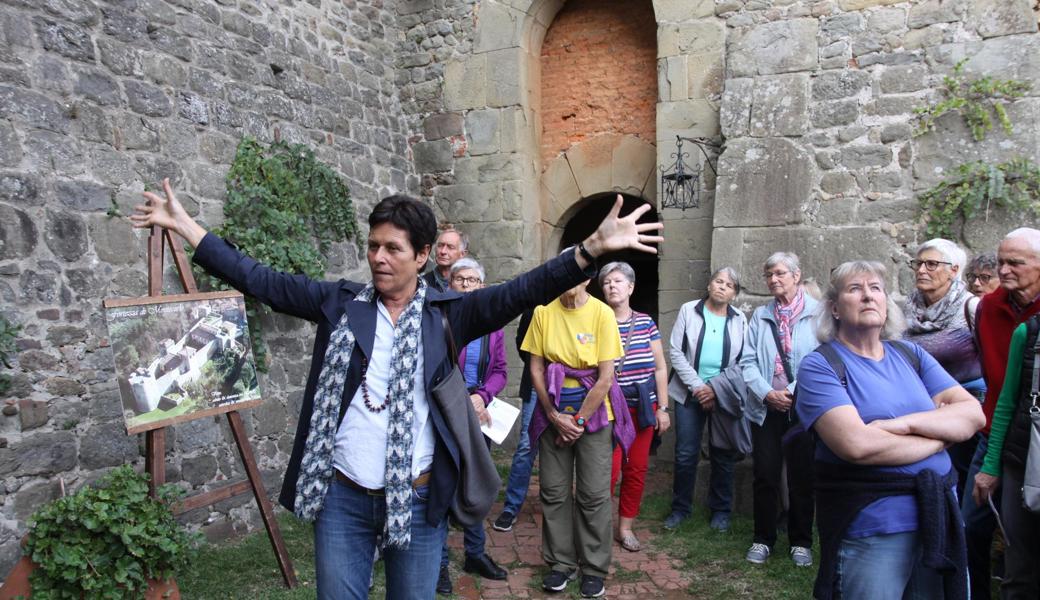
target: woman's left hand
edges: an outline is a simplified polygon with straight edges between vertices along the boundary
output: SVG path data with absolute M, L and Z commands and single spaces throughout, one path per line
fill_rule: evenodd
M 619 193 L 613 206 L 594 234 L 585 240 L 585 248 L 595 256 L 619 250 L 630 249 L 656 254 L 658 249 L 649 245 L 663 242 L 663 237 L 651 233 L 663 230 L 663 223 L 658 222 L 644 223 L 635 222 L 652 207 L 648 204 L 642 204 L 625 217 L 618 217 L 624 201 Z M 585 267 L 584 259 L 579 258 L 579 266 Z
M 488 412 L 481 396 L 477 394 L 471 394 L 470 398 L 474 409 L 478 418 L 478 421 L 482 424 L 490 426 L 492 421 L 490 413 Z
M 658 408 L 655 414 L 656 420 L 655 430 L 660 434 L 666 433 L 670 426 L 670 419 L 666 408 Z

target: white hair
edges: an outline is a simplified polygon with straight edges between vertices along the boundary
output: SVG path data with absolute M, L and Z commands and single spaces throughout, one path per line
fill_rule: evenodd
M 799 257 L 795 253 L 779 251 L 772 254 L 768 257 L 765 263 L 765 270 L 770 269 L 778 264 L 784 264 L 792 273 L 797 274 L 801 273 Z
M 1016 239 L 1020 239 L 1026 242 L 1037 257 L 1040 258 L 1040 230 L 1027 227 L 1020 227 L 1010 232 L 1005 236 L 1004 240 Z
M 467 257 L 463 257 L 453 263 L 450 269 L 450 276 L 454 276 L 459 271 L 466 269 L 471 269 L 477 272 L 479 278 L 481 283 L 485 283 L 485 272 L 482 266 L 474 259 Z
M 724 266 L 714 271 L 709 278 L 709 282 L 712 281 L 721 274 L 725 274 L 731 281 L 734 286 L 735 293 L 739 294 L 741 290 L 741 282 L 739 274 L 732 268 L 727 266 Z
M 631 266 L 627 262 L 619 261 L 615 261 L 607 264 L 599 270 L 598 279 L 598 283 L 602 288 L 603 282 L 607 276 L 614 272 L 618 272 L 631 283 L 635 285 L 636 276 L 635 272 Z
M 832 270 L 829 287 L 822 301 L 822 306 L 818 312 L 816 333 L 818 340 L 822 343 L 833 341 L 838 333 L 839 323 L 833 313 L 840 293 L 848 279 L 855 275 L 866 273 L 877 276 L 881 282 L 886 298 L 887 316 L 880 335 L 881 339 L 900 339 L 906 328 L 905 315 L 886 289 L 887 269 L 880 262 L 857 260 L 843 263 Z
M 918 247 L 915 256 L 919 256 L 923 252 L 930 249 L 938 252 L 943 256 L 944 260 L 957 267 L 955 275 L 955 279 L 961 279 L 967 260 L 967 253 L 955 243 L 949 240 L 941 238 L 934 238 L 923 243 Z

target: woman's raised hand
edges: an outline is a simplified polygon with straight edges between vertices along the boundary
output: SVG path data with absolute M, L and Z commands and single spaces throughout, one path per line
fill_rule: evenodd
M 180 235 L 193 247 L 197 247 L 206 233 L 205 229 L 200 226 L 184 209 L 175 196 L 168 178 L 162 181 L 165 198 L 147 191 L 142 194 L 148 201 L 148 204 L 134 206 L 134 212 L 129 218 L 134 228 L 145 228 L 155 226 L 166 228 Z
M 625 217 L 618 217 L 623 203 L 623 198 L 619 193 L 613 207 L 594 233 L 584 241 L 585 248 L 594 256 L 625 249 L 634 249 L 644 252 L 656 254 L 658 249 L 649 245 L 663 242 L 663 237 L 652 233 L 663 229 L 663 223 L 636 223 L 638 219 L 652 207 L 648 204 L 641 205 Z M 584 262 L 579 259 L 579 263 L 584 267 Z

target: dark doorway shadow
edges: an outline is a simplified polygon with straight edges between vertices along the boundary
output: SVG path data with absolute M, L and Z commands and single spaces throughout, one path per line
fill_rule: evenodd
M 624 261 L 631 265 L 636 274 L 637 282 L 630 303 L 633 309 L 648 314 L 657 322 L 658 318 L 658 296 L 659 280 L 657 255 L 630 250 L 606 254 L 598 259 L 598 266 L 602 267 L 612 261 Z M 582 207 L 566 224 L 558 251 L 575 244 L 589 236 L 604 219 L 613 205 L 617 192 L 610 192 L 592 196 L 582 200 Z M 623 194 L 624 202 L 620 215 L 625 216 L 647 202 L 640 197 Z M 639 219 L 640 223 L 658 221 L 657 209 L 653 208 Z M 594 280 L 589 286 L 588 291 L 598 299 L 604 300 L 598 281 Z

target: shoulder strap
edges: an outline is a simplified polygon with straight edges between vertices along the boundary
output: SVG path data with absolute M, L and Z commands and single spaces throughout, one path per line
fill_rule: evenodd
M 833 347 L 831 342 L 824 342 L 817 347 L 814 351 L 821 354 L 826 359 L 828 363 L 835 372 L 842 386 L 846 388 L 848 383 L 846 372 L 845 364 L 838 351 Z
M 921 371 L 921 362 L 919 357 L 908 342 L 900 340 L 892 340 L 889 344 L 902 354 L 902 355 L 913 368 L 920 377 Z
M 615 370 L 615 375 L 618 376 L 622 373 L 632 335 L 635 328 L 635 320 L 639 314 L 633 310 L 630 318 L 628 331 L 623 342 L 623 354 Z
M 449 353 L 449 357 L 450 361 L 453 366 L 458 366 L 458 358 L 459 354 L 456 345 L 450 324 L 445 314 L 444 310 L 440 310 L 441 317 L 446 343 Z
M 1037 398 L 1040 397 L 1040 335 L 1038 335 L 1040 328 L 1040 318 L 1033 316 L 1027 322 L 1027 343 L 1030 338 L 1035 339 L 1033 346 L 1033 364 L 1031 382 L 1031 397 L 1034 408 L 1037 402 Z
M 767 320 L 770 326 L 772 332 L 775 345 L 780 357 L 785 374 L 789 383 L 795 381 L 789 358 L 783 348 L 783 344 L 780 337 L 777 325 L 773 320 Z

